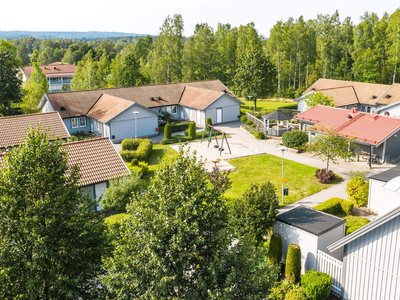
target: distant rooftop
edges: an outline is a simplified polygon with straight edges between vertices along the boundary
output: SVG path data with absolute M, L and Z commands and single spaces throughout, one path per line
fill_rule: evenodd
M 395 167 L 385 171 L 371 176 L 368 178 L 384 182 L 387 182 L 396 177 L 400 176 L 400 167 Z
M 277 220 L 308 232 L 314 235 L 319 236 L 345 223 L 347 221 L 341 218 L 310 208 L 301 205 L 281 214 L 277 215 Z
M 66 75 L 74 75 L 76 71 L 76 65 L 59 62 L 56 62 L 49 65 L 43 66 L 39 66 L 40 68 L 44 73 L 47 77 L 51 77 L 56 76 L 61 74 Z M 25 75 L 30 76 L 34 70 L 34 66 L 27 66 L 23 68 L 23 71 Z

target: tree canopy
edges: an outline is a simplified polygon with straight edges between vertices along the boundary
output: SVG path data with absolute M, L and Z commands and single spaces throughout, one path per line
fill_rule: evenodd
M 313 94 L 307 95 L 305 96 L 306 100 L 307 101 L 305 101 L 308 108 L 310 108 L 317 105 L 320 105 L 332 107 L 334 106 L 333 99 L 332 97 L 328 95 L 324 95 L 322 92 L 318 91 L 316 92 L 311 93 Z

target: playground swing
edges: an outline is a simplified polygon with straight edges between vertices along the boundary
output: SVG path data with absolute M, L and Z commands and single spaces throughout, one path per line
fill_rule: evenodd
M 206 128 L 210 128 L 208 129 L 209 133 L 208 144 L 207 148 L 209 148 L 212 138 L 212 136 L 213 134 L 216 142 L 216 146 L 215 144 L 214 147 L 219 149 L 220 153 L 220 157 L 223 150 L 224 139 L 229 150 L 229 153 L 232 154 L 231 151 L 225 132 L 223 132 L 208 124 L 206 124 Z M 218 132 L 223 135 L 222 136 L 221 142 L 221 146 L 220 147 L 218 141 L 217 136 L 217 132 Z M 201 141 L 202 144 L 205 134 L 206 130 L 204 130 L 203 133 Z

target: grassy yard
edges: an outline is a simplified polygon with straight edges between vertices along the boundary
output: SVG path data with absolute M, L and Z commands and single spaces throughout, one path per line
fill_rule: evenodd
M 225 193 L 230 197 L 238 197 L 242 195 L 245 190 L 249 189 L 251 183 L 262 183 L 270 180 L 275 186 L 277 195 L 279 195 L 279 201 L 281 204 L 281 188 L 282 162 L 281 158 L 271 155 L 264 154 L 228 160 L 228 162 L 238 169 L 235 171 L 231 172 L 232 187 Z M 285 159 L 284 165 L 285 177 L 287 180 L 284 187 L 289 188 L 289 196 L 285 196 L 285 205 L 295 202 L 305 197 L 318 192 L 333 185 L 334 184 L 320 184 L 314 176 L 316 168 Z M 336 182 L 341 180 L 339 177 Z
M 279 101 L 261 100 L 257 100 L 257 111 L 265 109 L 297 109 L 297 102 L 285 102 Z M 244 114 L 248 111 L 249 111 L 249 100 L 245 101 L 244 99 L 240 99 L 245 103 L 245 105 L 241 105 L 241 113 L 245 113 Z M 250 110 L 252 111 L 254 108 L 254 101 L 251 101 Z
M 335 215 L 346 220 L 345 228 L 346 232 L 346 236 L 362 227 L 366 225 L 370 222 L 367 218 L 359 217 L 361 216 L 351 215 L 337 214 Z

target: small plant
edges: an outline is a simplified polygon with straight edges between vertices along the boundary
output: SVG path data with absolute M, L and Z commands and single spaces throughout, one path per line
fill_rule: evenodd
M 366 177 L 365 172 L 358 171 L 356 172 L 351 172 L 350 174 L 351 178 L 347 185 L 347 186 L 346 190 L 349 197 L 349 200 L 353 203 L 358 207 L 367 204 L 368 200 L 369 188 L 369 183 L 366 179 Z
M 164 138 L 167 139 L 171 139 L 172 135 L 171 126 L 168 122 L 165 126 L 164 131 Z
M 209 128 L 207 125 L 207 124 L 211 126 L 214 124 L 212 124 L 212 120 L 209 116 L 206 120 L 206 128 L 207 132 Z
M 299 148 L 303 146 L 304 144 L 308 142 L 308 136 L 306 132 L 298 130 L 294 130 L 296 131 L 291 131 L 287 132 L 282 135 L 282 141 L 283 145 L 284 145 L 291 148 L 295 148 L 295 147 Z
M 307 297 L 311 300 L 323 300 L 329 297 L 332 283 L 331 277 L 327 274 L 322 272 L 314 271 L 309 271 L 304 275 L 302 276 L 301 280 L 301 284 Z
M 131 166 L 137 166 L 138 164 L 138 160 L 135 158 L 131 160 Z
M 315 177 L 317 178 L 320 183 L 324 183 L 327 184 L 332 183 L 332 182 L 335 177 L 335 176 L 332 170 L 329 170 L 327 173 L 326 169 L 317 169 L 315 173 Z
M 282 241 L 281 237 L 278 233 L 274 233 L 271 237 L 268 255 L 268 262 L 272 265 L 276 265 L 280 264 L 282 257 Z
M 162 139 L 160 142 L 160 144 L 164 145 L 173 144 L 177 142 L 175 139 Z
M 190 139 L 195 139 L 196 137 L 196 131 L 195 127 L 196 127 L 194 122 L 190 122 L 188 130 L 188 135 Z
M 286 296 L 295 286 L 292 284 L 286 281 L 281 281 L 275 283 L 273 288 L 270 290 L 270 294 L 268 295 L 268 299 L 275 300 L 284 300 Z
M 252 135 L 256 138 L 259 139 L 264 139 L 265 137 L 265 136 L 264 132 L 256 132 Z
M 246 123 L 247 119 L 247 116 L 246 115 L 242 115 L 240 118 L 240 120 L 242 123 Z
M 250 120 L 247 120 L 246 123 L 247 125 L 251 125 L 254 123 Z
M 250 125 L 254 128 L 256 128 L 257 125 L 256 124 L 252 124 Z
M 284 300 L 308 300 L 308 299 L 304 292 L 303 288 L 299 287 L 294 289 L 293 289 L 288 292 L 285 297 Z
M 301 251 L 299 245 L 295 244 L 290 244 L 288 249 L 286 263 L 285 271 L 285 275 L 288 280 L 293 283 L 297 283 L 300 281 L 301 269 Z

